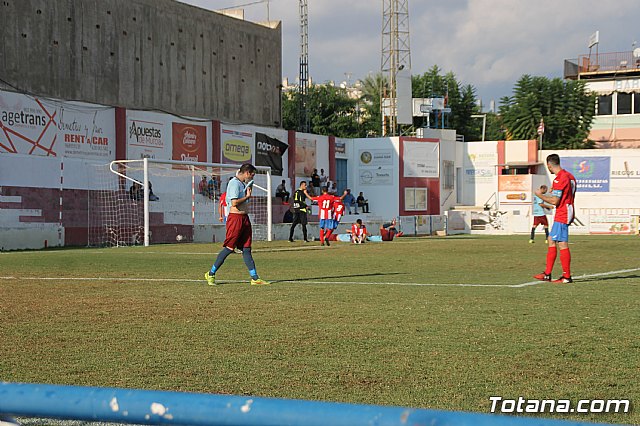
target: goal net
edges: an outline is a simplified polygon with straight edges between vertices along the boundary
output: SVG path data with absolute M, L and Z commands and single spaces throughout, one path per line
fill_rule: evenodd
M 226 191 L 227 182 L 235 176 L 239 166 L 211 163 L 198 163 L 168 160 L 141 159 L 114 161 L 107 165 L 102 165 L 97 172 L 99 189 L 91 192 L 89 196 L 89 246 L 122 246 L 185 242 L 211 242 L 213 233 L 224 236 L 224 222 L 219 219 L 219 207 L 221 194 Z M 252 196 L 249 202 L 249 215 L 252 225 L 254 240 L 271 240 L 271 175 L 269 167 L 257 167 Z

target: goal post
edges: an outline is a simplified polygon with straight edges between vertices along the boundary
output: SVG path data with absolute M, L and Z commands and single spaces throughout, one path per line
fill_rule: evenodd
M 206 226 L 223 224 L 218 220 L 218 207 L 221 193 L 225 192 L 228 181 L 236 175 L 240 165 L 143 158 L 136 160 L 115 160 L 107 165 L 107 172 L 100 184 L 101 190 L 97 200 L 92 203 L 94 223 L 90 225 L 90 233 L 97 234 L 90 238 L 90 245 L 108 245 L 113 246 L 175 242 L 194 242 L 195 228 L 204 225 L 206 230 L 215 228 Z M 270 167 L 256 166 L 253 195 L 249 202 L 249 210 L 253 231 L 252 239 L 272 241 L 272 179 Z

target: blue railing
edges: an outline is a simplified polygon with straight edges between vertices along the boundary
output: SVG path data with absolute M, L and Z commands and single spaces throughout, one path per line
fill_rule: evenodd
M 395 407 L 267 398 L 108 388 L 26 384 L 0 382 L 0 418 L 15 417 L 28 417 L 157 425 L 168 424 L 175 425 L 230 426 L 304 425 L 309 426 L 364 426 L 473 425 L 477 426 L 492 425 L 544 426 L 561 425 L 565 426 L 583 424 L 529 417 L 516 417 Z

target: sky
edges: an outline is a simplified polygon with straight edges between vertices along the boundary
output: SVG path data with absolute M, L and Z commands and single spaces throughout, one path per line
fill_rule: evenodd
M 444 73 L 453 72 L 462 85 L 472 84 L 486 111 L 492 99 L 498 104 L 501 97 L 511 95 L 516 82 L 524 74 L 554 78 L 563 78 L 564 59 L 576 59 L 581 55 L 589 53 L 588 43 L 591 35 L 599 30 L 598 53 L 631 52 L 635 41 L 640 48 L 640 0 L 453 0 L 444 1 L 426 0 L 400 0 L 408 2 L 411 57 L 411 74 L 420 75 L 436 64 Z M 383 0 L 308 0 L 309 74 L 315 83 L 333 81 L 338 84 L 347 80 L 351 83 L 381 71 Z M 282 22 L 283 77 L 294 83 L 299 73 L 300 41 L 299 1 L 293 0 L 180 0 L 187 3 L 212 10 L 242 6 L 247 21 L 278 20 Z

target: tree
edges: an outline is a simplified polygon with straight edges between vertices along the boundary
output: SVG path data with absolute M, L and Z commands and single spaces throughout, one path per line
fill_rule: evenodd
M 312 134 L 333 135 L 339 137 L 366 137 L 366 132 L 360 122 L 358 106 L 358 99 L 350 98 L 346 90 L 332 85 L 312 85 L 309 89 L 307 95 L 307 109 Z M 296 91 L 282 93 L 282 115 L 283 127 L 289 129 L 296 129 L 299 122 L 299 98 L 300 94 Z
M 506 140 L 534 139 L 538 137 L 537 130 L 542 118 L 545 126 L 542 145 L 544 149 L 569 149 L 592 148 L 595 143 L 587 138 L 595 112 L 595 95 L 587 93 L 584 81 L 565 81 L 559 78 L 549 79 L 545 77 L 534 77 L 524 74 L 515 85 L 513 95 L 501 98 L 500 113 L 503 124 L 506 129 Z
M 382 117 L 381 110 L 381 88 L 388 85 L 387 80 L 380 72 L 374 75 L 369 75 L 361 81 L 362 96 L 360 98 L 360 105 L 362 113 L 361 117 L 362 121 L 362 126 L 366 136 L 377 135 L 381 134 Z

